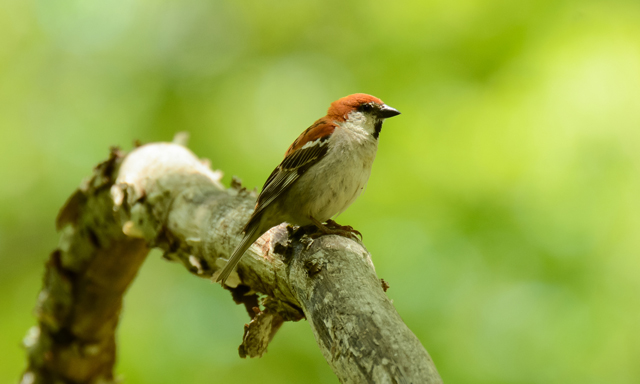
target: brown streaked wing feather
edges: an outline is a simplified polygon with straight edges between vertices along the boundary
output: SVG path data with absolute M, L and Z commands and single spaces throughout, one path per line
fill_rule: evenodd
M 328 150 L 328 144 L 327 140 L 335 128 L 332 124 L 327 124 L 319 120 L 309 128 L 315 130 L 311 132 L 315 135 L 315 140 L 300 140 L 300 138 L 291 146 L 282 162 L 274 170 L 266 181 L 262 191 L 259 195 L 255 210 L 247 224 L 246 229 L 259 214 L 292 185 L 311 167 L 317 163 L 321 158 L 325 156 Z M 315 127 L 322 129 L 323 135 L 316 134 Z M 302 148 L 306 143 L 316 142 L 306 148 Z M 296 148 L 292 152 L 291 148 Z M 330 131 L 327 126 L 331 127 Z
M 334 123 L 329 121 L 327 118 L 321 118 L 315 122 L 300 135 L 292 144 L 288 149 L 285 154 L 285 158 L 294 152 L 300 149 L 307 143 L 311 141 L 314 141 L 322 137 L 328 137 L 332 134 L 336 127 Z

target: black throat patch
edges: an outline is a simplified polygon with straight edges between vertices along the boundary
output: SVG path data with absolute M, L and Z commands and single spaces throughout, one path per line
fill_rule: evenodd
M 383 121 L 382 119 L 377 119 L 374 125 L 374 130 L 373 137 L 376 139 L 378 139 L 382 127 Z

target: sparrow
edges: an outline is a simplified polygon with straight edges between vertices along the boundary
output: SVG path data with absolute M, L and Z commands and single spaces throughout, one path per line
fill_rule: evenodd
M 362 192 L 369 178 L 377 149 L 379 137 L 384 120 L 400 114 L 398 110 L 386 105 L 379 99 L 370 95 L 360 93 L 347 96 L 332 102 L 326 116 L 319 119 L 303 132 L 289 147 L 283 160 L 268 177 L 258 198 L 254 211 L 243 230 L 244 235 L 216 280 L 223 284 L 248 248 L 269 229 L 284 222 L 300 226 L 314 225 L 324 234 L 344 234 L 348 231 L 359 233 L 348 226 L 343 227 L 330 220 L 347 209 Z

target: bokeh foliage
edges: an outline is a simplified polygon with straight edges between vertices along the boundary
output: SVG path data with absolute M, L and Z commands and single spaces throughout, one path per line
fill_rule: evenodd
M 176 130 L 191 132 L 191 148 L 229 176 L 238 174 L 248 187 L 260 186 L 296 135 L 324 113 L 330 101 L 353 92 L 372 93 L 404 113 L 384 124 L 378 156 L 366 193 L 338 220 L 361 229 L 379 274 L 392 285 L 388 292 L 401 315 L 431 353 L 446 383 L 640 383 L 640 5 L 639 1 L 531 0 L 328 1 L 114 0 L 0 0 L 0 373 L 0 383 L 15 382 L 24 364 L 20 341 L 34 321 L 33 312 L 45 258 L 58 242 L 53 223 L 57 210 L 94 164 L 105 158 L 109 146 L 171 139 Z M 305 322 L 285 325 L 261 360 L 240 360 L 235 353 L 247 318 L 243 308 L 233 305 L 228 293 L 151 254 L 127 297 L 119 335 L 119 372 L 128 383 L 246 383 L 336 383 Z

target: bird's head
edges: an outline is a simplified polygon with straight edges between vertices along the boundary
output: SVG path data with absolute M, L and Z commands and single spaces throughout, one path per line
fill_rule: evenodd
M 385 104 L 379 99 L 373 96 L 366 94 L 359 93 L 347 96 L 337 100 L 332 103 L 328 111 L 327 116 L 339 123 L 350 123 L 365 130 L 377 139 L 381 129 L 383 121 L 387 118 L 399 115 L 399 111 Z

